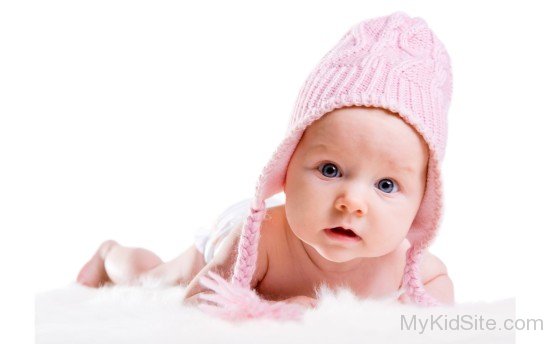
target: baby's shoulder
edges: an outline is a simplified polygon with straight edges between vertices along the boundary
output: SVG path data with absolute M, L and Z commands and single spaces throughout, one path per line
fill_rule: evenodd
M 267 254 L 270 246 L 278 246 L 280 242 L 283 238 L 284 231 L 282 230 L 284 223 L 284 204 L 279 206 L 273 207 L 266 209 L 266 214 L 262 222 L 260 233 L 260 244 Z
M 447 270 L 446 266 L 441 259 L 427 250 L 425 250 L 422 257 L 419 268 L 420 275 L 422 282 L 424 285 L 428 283 L 435 278 L 441 275 L 447 274 Z M 407 252 L 411 245 L 409 241 L 405 240 L 404 244 L 400 248 L 400 256 L 403 262 L 403 268 L 406 263 L 406 256 Z
M 283 258 L 288 257 L 288 244 L 285 232 L 286 215 L 284 205 L 274 206 L 266 210 L 266 214 L 263 220 L 260 231 L 259 253 L 262 253 L 266 258 L 269 264 L 266 268 L 270 267 L 269 262 L 271 262 L 273 266 L 275 262 L 279 265 L 286 259 Z
M 252 287 L 254 287 L 260 283 L 268 272 L 270 251 L 273 251 L 273 247 L 279 247 L 282 232 L 280 229 L 283 213 L 284 209 L 281 205 L 276 207 L 268 208 L 267 207 L 266 212 L 261 224 L 260 231 L 260 236 L 258 246 L 256 265 L 252 283 Z
M 445 264 L 438 257 L 431 253 L 425 250 L 422 261 L 420 265 L 420 273 L 422 281 L 424 285 L 428 283 L 432 280 L 439 276 L 447 274 L 447 269 Z

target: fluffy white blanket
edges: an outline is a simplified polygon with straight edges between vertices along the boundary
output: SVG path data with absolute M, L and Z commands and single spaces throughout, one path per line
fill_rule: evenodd
M 237 341 L 241 344 L 248 343 L 414 343 L 514 343 L 516 333 L 503 329 L 504 320 L 515 317 L 515 299 L 508 299 L 495 302 L 462 304 L 451 307 L 440 307 L 427 309 L 401 305 L 389 300 L 358 300 L 348 291 L 342 290 L 337 293 L 322 289 L 318 307 L 307 312 L 301 322 L 280 322 L 268 320 L 255 320 L 238 323 L 232 323 L 210 317 L 196 308 L 182 305 L 183 288 L 110 287 L 98 289 L 85 288 L 75 284 L 66 288 L 38 294 L 36 298 L 36 343 L 44 344 L 49 343 L 133 343 L 223 343 Z M 496 324 L 496 330 L 486 329 L 491 318 Z

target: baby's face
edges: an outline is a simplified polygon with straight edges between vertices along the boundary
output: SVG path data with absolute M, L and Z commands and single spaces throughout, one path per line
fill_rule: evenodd
M 288 166 L 284 189 L 286 196 L 286 214 L 288 223 L 293 233 L 300 239 L 314 248 L 324 258 L 333 262 L 344 262 L 361 257 L 378 257 L 389 253 L 394 250 L 403 242 L 420 205 L 425 187 L 428 157 L 428 149 L 422 137 L 398 116 L 381 108 L 348 107 L 335 110 L 315 122 L 306 130 L 293 155 Z M 341 227 L 352 229 L 354 233 L 340 234 L 330 228 Z

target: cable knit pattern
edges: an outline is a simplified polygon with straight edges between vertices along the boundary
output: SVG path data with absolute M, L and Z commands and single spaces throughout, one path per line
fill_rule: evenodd
M 437 233 L 443 209 L 443 194 L 440 171 L 440 164 L 444 156 L 447 137 L 447 115 L 452 93 L 452 75 L 449 57 L 444 46 L 421 18 L 411 18 L 401 11 L 387 16 L 363 21 L 353 26 L 331 50 L 327 53 L 310 73 L 299 92 L 288 125 L 286 135 L 262 171 L 256 186 L 256 193 L 251 211 L 241 234 L 238 254 L 231 285 L 223 288 L 235 288 L 236 295 L 238 289 L 249 285 L 254 272 L 260 234 L 261 221 L 265 213 L 264 200 L 282 191 L 287 167 L 298 142 L 309 125 L 331 111 L 348 106 L 362 106 L 383 108 L 397 114 L 423 137 L 430 149 L 425 193 L 419 209 L 407 236 L 412 246 L 408 252 L 403 281 L 407 292 L 416 303 L 423 305 L 434 305 L 438 302 L 426 293 L 419 275 L 422 253 L 429 245 Z M 224 308 L 223 301 L 219 300 L 218 307 Z M 219 282 L 210 285 L 220 287 Z

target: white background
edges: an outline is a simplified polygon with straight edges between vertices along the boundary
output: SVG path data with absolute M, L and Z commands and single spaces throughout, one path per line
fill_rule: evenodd
M 386 15 L 398 10 L 424 18 L 446 46 L 453 62 L 454 92 L 449 115 L 449 142 L 443 168 L 446 205 L 440 234 L 431 251 L 444 261 L 454 282 L 457 302 L 491 301 L 516 296 L 519 317 L 543 318 L 549 327 L 548 298 L 549 167 L 547 148 L 550 144 L 548 99 L 549 83 L 548 16 L 541 6 L 529 1 L 503 2 L 383 1 L 297 1 L 292 4 L 233 0 L 196 2 L 166 1 L 93 1 L 2 2 L 0 9 L 0 202 L 2 305 L 13 305 L 12 315 L 32 323 L 33 294 L 72 284 L 77 272 L 102 240 L 111 238 L 129 246 L 144 246 L 169 260 L 192 244 L 195 231 L 210 224 L 214 217 L 233 203 L 252 196 L 259 173 L 283 137 L 287 121 L 303 81 L 314 66 L 353 24 L 368 18 Z M 22 299 L 12 297 L 14 290 L 25 294 Z M 537 334 L 519 333 L 519 339 Z

